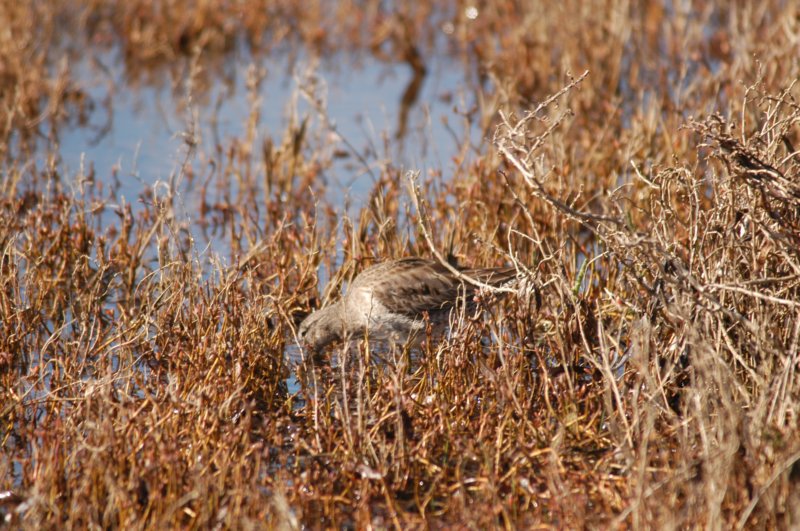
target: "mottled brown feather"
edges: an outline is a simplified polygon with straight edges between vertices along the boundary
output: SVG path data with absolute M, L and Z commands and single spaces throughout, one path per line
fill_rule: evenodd
M 420 317 L 423 312 L 433 312 L 450 309 L 460 297 L 466 295 L 469 299 L 476 291 L 476 287 L 463 282 L 454 275 L 444 266 L 438 262 L 421 258 L 412 257 L 379 264 L 366 270 L 355 279 L 350 289 L 355 290 L 363 289 L 371 290 L 372 296 L 390 311 L 414 318 Z M 472 269 L 457 267 L 459 271 L 472 278 L 486 284 L 497 286 L 515 277 L 517 271 L 513 268 L 484 268 Z
M 329 344 L 346 338 L 355 339 L 365 337 L 368 330 L 371 338 L 407 341 L 421 339 L 426 326 L 422 319 L 426 313 L 438 327 L 445 326 L 450 309 L 464 296 L 469 307 L 472 304 L 477 288 L 461 279 L 446 267 L 435 261 L 419 258 L 404 258 L 375 265 L 365 270 L 354 279 L 341 300 L 311 314 L 301 323 L 298 334 L 300 340 L 315 350 L 323 348 Z M 484 284 L 498 286 L 514 279 L 517 271 L 513 268 L 488 268 L 476 269 L 458 268 L 467 276 Z

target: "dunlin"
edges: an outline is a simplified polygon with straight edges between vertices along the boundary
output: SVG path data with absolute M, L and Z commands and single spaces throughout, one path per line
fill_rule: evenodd
M 441 329 L 447 324 L 451 310 L 460 299 L 471 305 L 479 288 L 472 284 L 464 281 L 464 276 L 492 287 L 501 286 L 516 277 L 516 269 L 512 267 L 496 268 L 456 268 L 460 275 L 438 262 L 421 258 L 411 257 L 381 263 L 368 268 L 355 278 L 342 298 L 337 302 L 312 313 L 300 325 L 298 339 L 316 352 L 332 343 L 346 339 L 358 339 L 366 337 L 376 340 L 418 344 L 425 338 L 426 321 Z

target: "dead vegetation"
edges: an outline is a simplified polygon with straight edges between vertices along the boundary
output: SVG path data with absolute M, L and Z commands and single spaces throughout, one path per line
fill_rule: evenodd
M 797 38 L 800 21 L 789 3 L 691 3 L 690 12 L 646 2 L 558 2 L 523 8 L 516 4 L 419 3 L 412 9 L 375 2 L 320 4 L 64 1 L 0 7 L 0 137 L 2 168 L 0 203 L 0 511 L 7 524 L 26 527 L 285 527 L 746 527 L 787 529 L 800 524 L 800 439 L 797 434 L 800 385 L 800 184 Z M 412 65 L 439 49 L 436 34 L 444 28 L 454 67 L 467 68 L 473 105 L 461 114 L 465 123 L 486 133 L 478 146 L 465 138 L 452 166 L 408 181 L 404 172 L 386 161 L 358 159 L 378 170 L 371 198 L 352 219 L 326 200 L 323 176 L 333 163 L 330 124 L 310 82 L 300 90 L 312 103 L 308 115 L 293 114 L 280 141 L 259 140 L 258 69 L 247 72 L 252 112 L 241 136 L 198 161 L 194 131 L 187 130 L 185 164 L 168 182 L 142 191 L 139 203 L 124 203 L 104 175 L 60 173 L 58 137 L 98 108 L 69 67 L 77 52 L 115 46 L 132 83 L 150 84 L 168 71 L 184 106 L 187 83 L 199 100 L 233 49 L 360 53 Z M 437 253 L 475 265 L 517 263 L 534 277 L 541 296 L 485 300 L 484 318 L 463 315 L 448 340 L 419 353 L 333 350 L 326 359 L 307 358 L 293 346 L 295 324 L 375 259 Z

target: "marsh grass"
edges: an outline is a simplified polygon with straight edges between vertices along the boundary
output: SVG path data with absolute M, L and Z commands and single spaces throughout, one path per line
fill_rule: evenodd
M 514 4 L 396 8 L 385 3 L 299 4 L 61 2 L 4 5 L 0 40 L 0 142 L 3 167 L 0 200 L 0 423 L 0 509 L 7 524 L 31 528 L 96 527 L 629 527 L 790 528 L 800 523 L 798 407 L 800 400 L 800 174 L 796 36 L 799 22 L 785 2 L 726 7 L 697 1 L 688 14 L 650 3 L 561 2 L 526 11 Z M 295 94 L 309 102 L 305 114 L 295 102 L 278 140 L 260 139 L 259 68 L 246 73 L 251 111 L 241 136 L 202 153 L 202 125 L 187 121 L 180 169 L 130 203 L 90 168 L 64 176 L 59 163 L 58 133 L 93 109 L 79 80 L 70 76 L 71 50 L 118 46 L 131 83 L 156 82 L 161 71 L 176 77 L 177 104 L 191 110 L 236 45 L 268 53 L 283 45 L 325 53 L 352 51 L 414 66 L 432 51 L 443 23 L 453 63 L 470 71 L 472 108 L 459 110 L 466 125 L 486 133 L 478 146 L 461 137 L 451 174 L 435 171 L 415 176 L 337 139 L 316 86 L 306 82 Z M 332 298 L 359 271 L 377 260 L 415 254 L 455 259 L 471 265 L 518 264 L 532 288 L 501 298 L 483 295 L 480 315 L 459 315 L 447 339 L 413 353 L 355 343 L 320 356 L 288 355 L 302 316 Z M 339 149 L 377 174 L 369 198 L 352 217 L 326 200 L 325 178 Z

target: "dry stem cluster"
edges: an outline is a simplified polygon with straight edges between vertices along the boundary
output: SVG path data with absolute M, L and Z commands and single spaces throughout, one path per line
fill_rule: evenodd
M 7 523 L 31 528 L 102 527 L 500 526 L 509 527 L 790 527 L 800 525 L 800 292 L 800 109 L 798 105 L 797 18 L 790 2 L 741 3 L 723 8 L 698 0 L 685 12 L 652 2 L 559 2 L 525 7 L 517 3 L 418 2 L 412 9 L 383 2 L 307 3 L 58 1 L 0 6 L 0 513 Z M 485 131 L 482 143 L 459 137 L 452 168 L 417 176 L 409 189 L 403 170 L 330 134 L 333 126 L 309 76 L 296 93 L 310 101 L 306 115 L 294 108 L 279 140 L 262 138 L 259 89 L 264 73 L 255 66 L 246 73 L 251 111 L 241 136 L 201 152 L 198 124 L 187 126 L 184 165 L 170 180 L 123 198 L 112 176 L 95 174 L 90 165 L 66 176 L 59 165 L 59 133 L 114 105 L 113 91 L 97 102 L 70 68 L 81 51 L 113 48 L 119 55 L 131 85 L 172 83 L 179 106 L 203 105 L 206 88 L 225 75 L 225 60 L 239 47 L 259 52 L 369 53 L 386 62 L 406 63 L 420 77 L 444 30 L 452 64 L 465 69 L 472 108 L 458 109 L 466 127 Z M 293 344 L 298 321 L 374 260 L 418 254 L 482 265 L 517 264 L 536 289 L 498 299 L 487 293 L 479 315 L 459 315 L 447 340 L 417 352 L 371 350 L 361 343 L 319 359 L 298 354 Z M 343 152 L 376 175 L 369 199 L 351 218 L 326 200 L 325 176 Z

